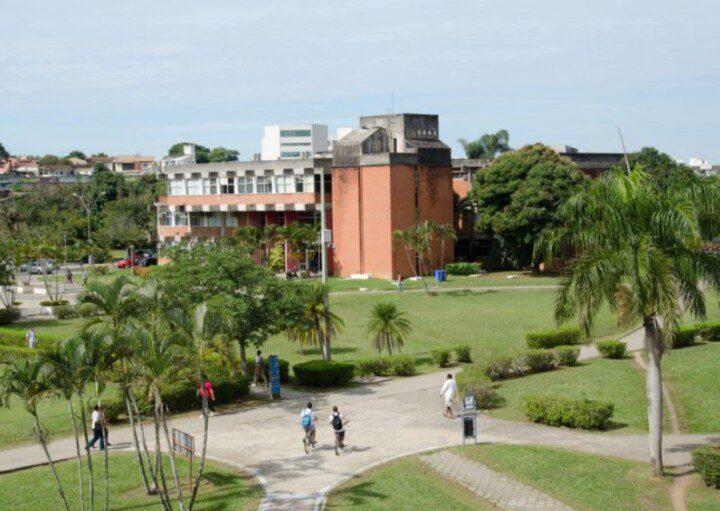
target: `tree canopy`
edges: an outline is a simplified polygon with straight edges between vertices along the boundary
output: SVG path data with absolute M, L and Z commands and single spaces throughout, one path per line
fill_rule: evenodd
M 650 179 L 654 180 L 660 190 L 667 190 L 679 182 L 688 184 L 695 176 L 693 170 L 688 166 L 682 163 L 676 161 L 670 156 L 652 147 L 644 147 L 639 151 L 628 154 L 628 160 L 631 168 L 641 166 Z M 626 163 L 624 160 L 614 166 L 615 169 L 626 170 Z
M 184 145 L 191 144 L 195 146 L 195 154 L 197 163 L 208 163 L 209 161 L 210 148 L 191 142 L 180 142 L 171 146 L 168 152 L 168 156 L 182 156 L 184 153 Z
M 86 157 L 85 153 L 79 150 L 74 150 L 69 153 L 67 157 L 69 158 L 73 158 L 86 159 Z
M 485 134 L 473 141 L 468 142 L 466 139 L 458 139 L 463 147 L 467 158 L 476 159 L 493 159 L 498 155 L 510 150 L 509 143 L 509 134 L 507 130 L 502 129 L 494 133 Z
M 584 179 L 573 162 L 540 143 L 501 155 L 485 170 L 476 174 L 476 180 L 471 191 L 471 198 L 477 202 L 478 229 L 493 235 L 498 243 L 498 256 L 503 264 L 522 268 L 532 263 L 533 246 L 543 232 L 558 225 L 557 209 L 560 204 L 579 188 Z
M 238 161 L 239 157 L 239 151 L 218 146 L 211 150 L 208 156 L 209 162 L 217 162 Z
M 0 159 L 7 160 L 10 156 L 9 152 L 6 150 L 2 143 L 0 143 Z

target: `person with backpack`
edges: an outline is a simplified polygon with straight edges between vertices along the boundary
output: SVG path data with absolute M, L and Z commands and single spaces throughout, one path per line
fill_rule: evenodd
M 333 406 L 331 415 L 329 419 L 331 425 L 335 434 L 338 438 L 340 446 L 340 448 L 344 448 L 345 431 L 343 422 L 345 418 L 338 410 L 338 406 Z
M 313 408 L 312 402 L 308 402 L 305 409 L 303 409 L 300 415 L 301 426 L 306 435 L 309 433 L 311 443 L 313 447 L 316 445 L 315 434 L 316 436 L 316 431 L 314 423 L 317 419 L 316 420 L 316 415 L 312 408 Z
M 261 379 L 266 387 L 268 386 L 268 381 L 265 373 L 266 369 L 265 361 L 264 361 L 261 350 L 257 350 L 257 354 L 255 360 L 254 376 L 253 377 L 252 387 L 255 387 Z

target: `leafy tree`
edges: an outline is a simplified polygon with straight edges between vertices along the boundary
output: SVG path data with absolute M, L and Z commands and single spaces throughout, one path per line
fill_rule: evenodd
M 1 142 L 0 144 L 0 160 L 6 160 L 10 158 L 10 154 L 9 153 L 5 148 Z
M 485 134 L 473 141 L 469 142 L 464 139 L 458 139 L 466 154 L 467 158 L 476 159 L 493 159 L 498 155 L 510 151 L 509 142 L 509 133 L 503 129 L 495 133 Z
M 628 154 L 628 159 L 631 169 L 641 165 L 643 170 L 654 180 L 659 189 L 664 190 L 673 186 L 679 181 L 685 182 L 692 181 L 695 175 L 692 169 L 688 166 L 682 163 L 677 162 L 670 156 L 652 147 L 644 147 L 640 151 Z M 613 166 L 615 170 L 627 171 L 625 159 Z
M 399 311 L 397 307 L 394 303 L 384 302 L 375 304 L 371 312 L 371 316 L 367 328 L 367 333 L 371 340 L 372 348 L 379 353 L 386 350 L 391 356 L 394 348 L 401 352 L 407 336 L 411 331 L 410 321 L 407 318 L 404 312 Z
M 538 143 L 500 156 L 484 171 L 476 174 L 476 181 L 470 193 L 471 198 L 477 206 L 478 229 L 493 235 L 499 246 L 501 262 L 516 267 L 523 267 L 532 263 L 533 246 L 544 231 L 559 225 L 558 206 L 579 188 L 585 178 L 578 172 L 575 165 L 568 159 L 559 155 L 551 149 Z
M 298 341 L 301 346 L 321 346 L 323 359 L 329 361 L 331 357 L 331 343 L 335 336 L 342 331 L 344 324 L 343 320 L 330 310 L 328 292 L 328 286 L 319 284 L 313 284 L 300 287 L 300 302 L 302 306 L 302 312 L 289 327 L 286 332 L 291 340 Z
M 68 154 L 68 158 L 76 158 L 83 159 L 83 160 L 87 159 L 85 153 L 79 150 L 73 150 Z
M 107 154 L 103 152 L 99 152 L 92 155 L 92 157 L 107 157 Z
M 180 142 L 171 146 L 168 152 L 168 156 L 182 156 L 184 153 L 184 146 L 187 144 L 193 144 L 195 147 L 196 163 L 208 163 L 209 161 L 210 149 L 204 146 L 190 142 Z
M 562 322 L 576 315 L 586 333 L 590 332 L 600 307 L 606 303 L 617 312 L 621 324 L 632 324 L 641 320 L 644 329 L 647 360 L 647 390 L 651 472 L 655 476 L 663 475 L 662 440 L 663 416 L 661 361 L 664 350 L 672 346 L 673 336 L 686 308 L 694 316 L 702 318 L 706 313 L 704 282 L 717 289 L 720 284 L 720 258 L 717 253 L 704 251 L 704 242 L 720 234 L 720 195 L 716 183 L 698 178 L 688 182 L 665 182 L 663 187 L 638 165 L 628 174 L 620 169 L 614 169 L 571 197 L 561 208 L 559 218 L 562 223 L 539 244 L 539 250 L 550 256 L 563 256 L 569 248 L 573 255 L 557 296 L 555 310 L 556 321 Z
M 214 148 L 209 152 L 208 157 L 209 162 L 221 162 L 238 161 L 240 153 L 236 150 L 228 149 L 220 146 Z

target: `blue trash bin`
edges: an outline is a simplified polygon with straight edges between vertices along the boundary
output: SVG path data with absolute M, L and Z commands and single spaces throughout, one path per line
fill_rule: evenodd
M 434 280 L 437 282 L 443 282 L 447 280 L 447 274 L 446 270 L 434 270 Z

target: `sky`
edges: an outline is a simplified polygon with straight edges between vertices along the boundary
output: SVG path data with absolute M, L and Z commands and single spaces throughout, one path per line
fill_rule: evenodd
M 185 141 L 237 149 L 244 160 L 259 152 L 264 124 L 319 123 L 335 128 L 356 125 L 358 116 L 397 112 L 439 114 L 441 139 L 452 147 L 454 156 L 463 156 L 458 138 L 473 139 L 487 132 L 508 129 L 512 147 L 538 142 L 569 145 L 584 151 L 620 152 L 619 125 L 629 151 L 652 145 L 682 160 L 696 155 L 720 165 L 720 3 L 709 0 L 503 0 L 223 1 L 143 0 L 106 1 L 2 0 L 0 39 L 0 142 L 13 154 L 65 154 L 76 148 L 88 153 L 164 155 L 174 142 Z

